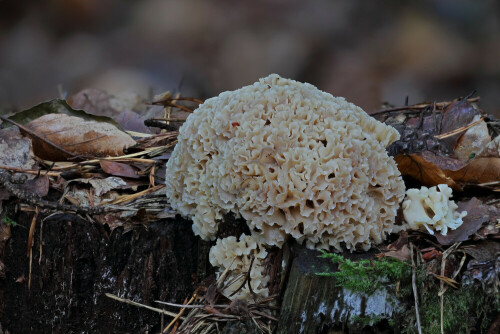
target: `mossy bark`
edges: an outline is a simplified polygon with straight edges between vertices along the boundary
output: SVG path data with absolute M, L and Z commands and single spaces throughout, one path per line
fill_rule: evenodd
M 288 282 L 283 299 L 277 333 L 366 333 L 366 328 L 371 328 L 370 333 L 385 333 L 390 323 L 394 328 L 393 317 L 400 307 L 395 294 L 394 284 L 381 284 L 378 289 L 371 294 L 350 291 L 340 286 L 334 277 L 317 275 L 321 273 L 338 271 L 338 267 L 328 259 L 319 258 L 320 252 L 305 249 L 301 249 L 294 260 L 292 265 Z
M 385 278 L 380 272 L 376 275 L 368 274 L 373 283 L 373 290 L 367 291 L 364 284 L 360 284 L 358 289 L 349 281 L 349 288 L 334 275 L 324 276 L 317 274 L 326 272 L 337 273 L 339 268 L 328 259 L 319 257 L 321 253 L 303 248 L 296 252 L 283 298 L 277 333 L 402 333 L 417 333 L 416 315 L 412 290 L 411 269 L 404 271 L 400 277 Z M 466 270 L 462 276 L 462 285 L 457 289 L 450 288 L 444 295 L 444 318 L 443 322 L 445 333 L 458 333 L 485 332 L 494 318 L 500 310 L 499 295 L 491 292 L 491 286 L 497 284 L 494 279 L 487 282 L 469 278 L 478 271 Z M 420 305 L 419 310 L 422 333 L 440 333 L 440 313 L 439 280 L 428 274 L 424 265 L 416 269 L 416 283 Z M 373 257 L 373 254 L 361 254 L 362 257 Z M 495 270 L 488 275 L 495 277 Z M 342 254 L 349 257 L 353 254 Z M 366 280 L 365 276 L 360 281 Z

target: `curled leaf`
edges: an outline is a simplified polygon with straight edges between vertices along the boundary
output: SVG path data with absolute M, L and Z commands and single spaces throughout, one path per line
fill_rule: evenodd
M 123 148 L 136 144 L 130 136 L 109 123 L 98 122 L 64 114 L 47 114 L 27 124 L 28 128 L 42 138 L 46 139 L 66 151 L 79 156 L 103 157 L 108 156 L 117 156 L 123 154 Z M 60 160 L 65 157 L 54 148 L 47 150 L 47 148 L 43 149 L 43 141 L 35 137 L 34 144 L 35 153 L 40 157 L 51 160 Z

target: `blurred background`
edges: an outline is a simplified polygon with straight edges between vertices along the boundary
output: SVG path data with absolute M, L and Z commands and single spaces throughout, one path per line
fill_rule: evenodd
M 408 95 L 410 104 L 424 101 L 447 100 L 466 95 L 477 88 L 482 108 L 489 113 L 500 115 L 500 5 L 498 1 L 449 0 L 405 1 L 320 0 L 314 1 L 270 1 L 136 0 L 119 1 L 111 0 L 0 0 L 0 113 L 5 113 L 25 108 L 65 93 L 70 95 L 89 87 L 103 89 L 115 94 L 131 90 L 147 98 L 166 90 L 181 91 L 183 95 L 205 98 L 255 82 L 258 78 L 274 72 L 286 77 L 309 82 L 334 95 L 343 96 L 369 112 L 379 109 L 383 101 L 400 107 Z

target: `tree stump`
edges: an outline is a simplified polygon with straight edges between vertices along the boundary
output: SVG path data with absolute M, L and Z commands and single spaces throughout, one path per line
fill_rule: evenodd
M 146 309 L 118 302 L 105 296 L 109 293 L 147 305 L 162 308 L 155 300 L 181 303 L 192 294 L 196 282 L 198 242 L 191 230 L 191 223 L 178 217 L 154 222 L 147 225 L 135 225 L 128 228 L 120 227 L 111 232 L 107 226 L 92 222 L 72 214 L 58 214 L 47 217 L 43 223 L 38 219 L 32 250 L 31 280 L 29 289 L 30 263 L 26 254 L 30 215 L 23 213 L 17 217 L 18 226 L 11 226 L 11 235 L 0 258 L 6 267 L 5 278 L 0 278 L 0 322 L 3 329 L 13 333 L 158 333 L 162 322 L 160 314 Z M 178 309 L 168 309 L 174 313 Z

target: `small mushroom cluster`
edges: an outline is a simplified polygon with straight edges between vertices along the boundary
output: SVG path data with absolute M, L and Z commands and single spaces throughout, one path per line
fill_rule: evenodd
M 245 219 L 251 233 L 238 242 L 252 245 L 253 252 L 241 253 L 238 257 L 260 254 L 263 247 L 280 246 L 290 237 L 310 248 L 369 249 L 373 243 L 381 243 L 393 228 L 397 209 L 404 196 L 405 187 L 394 160 L 388 156 L 385 148 L 400 137 L 396 130 L 372 118 L 361 109 L 339 97 L 334 97 L 311 85 L 283 78 L 273 74 L 253 84 L 231 92 L 225 92 L 199 106 L 180 129 L 177 145 L 167 165 L 167 195 L 173 208 L 193 221 L 193 232 L 206 240 L 215 240 L 219 223 L 225 214 L 232 213 Z M 222 241 L 217 241 L 211 256 L 229 251 Z M 222 261 L 213 259 L 212 264 L 226 266 Z M 249 236 L 256 241 L 248 243 Z
M 467 215 L 467 211 L 459 212 L 455 211 L 458 207 L 456 203 L 450 199 L 452 195 L 452 189 L 445 184 L 440 184 L 431 188 L 423 187 L 420 189 L 408 189 L 406 192 L 406 197 L 402 205 L 404 218 L 407 225 L 403 227 L 414 230 L 424 230 L 433 235 L 435 231 L 440 231 L 442 235 L 446 235 L 449 229 L 457 229 L 463 222 L 462 218 Z

